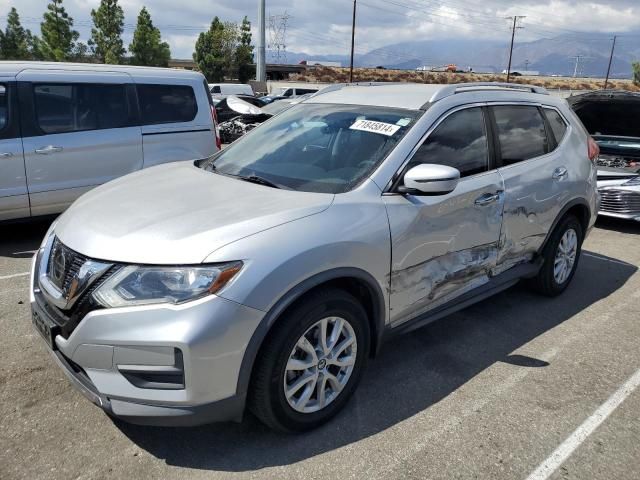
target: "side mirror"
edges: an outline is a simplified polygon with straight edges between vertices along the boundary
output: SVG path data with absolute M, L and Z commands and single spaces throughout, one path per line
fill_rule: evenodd
M 420 164 L 407 171 L 404 176 L 404 187 L 401 187 L 400 191 L 406 193 L 416 193 L 420 194 L 441 195 L 447 194 L 453 191 L 456 187 L 460 178 L 460 172 L 455 168 L 443 165 L 433 164 Z

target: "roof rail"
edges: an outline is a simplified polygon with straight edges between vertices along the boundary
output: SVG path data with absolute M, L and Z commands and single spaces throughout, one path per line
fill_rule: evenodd
M 548 95 L 549 93 L 545 88 L 532 85 L 500 82 L 470 82 L 468 83 L 452 84 L 444 87 L 436 92 L 431 98 L 429 103 L 433 103 L 452 95 L 465 92 L 481 90 L 515 90 L 532 93 Z

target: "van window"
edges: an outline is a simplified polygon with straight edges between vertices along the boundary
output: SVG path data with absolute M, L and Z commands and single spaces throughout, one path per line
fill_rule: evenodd
M 192 87 L 188 86 L 170 85 L 137 85 L 137 89 L 141 112 L 142 124 L 145 125 L 188 122 L 193 120 L 197 113 L 197 105 L 195 95 Z
M 7 91 L 5 86 L 0 84 L 0 131 L 6 127 L 8 123 L 8 108 L 7 95 Z
M 216 94 L 220 94 L 221 92 L 221 87 L 219 86 L 214 86 L 211 90 L 212 93 Z
M 502 161 L 503 165 L 508 165 L 543 155 L 548 152 L 548 144 L 543 119 L 537 107 L 533 106 L 510 106 L 492 106 L 499 138 Z
M 124 85 L 70 84 L 35 84 L 34 89 L 34 94 L 37 124 L 44 134 L 50 134 L 101 129 L 121 128 L 132 124 Z
M 312 93 L 316 93 L 318 91 L 317 89 L 313 89 L 297 88 L 296 91 L 296 95 L 303 95 Z
M 468 176 L 483 172 L 488 170 L 488 164 L 489 152 L 483 112 L 480 108 L 473 107 L 455 112 L 447 117 L 429 136 L 416 152 L 409 164 L 408 168 L 427 163 L 451 166 L 459 170 L 462 177 Z
M 545 108 L 544 111 L 554 136 L 557 145 L 559 144 L 563 138 L 567 129 L 567 125 L 561 116 L 556 110 Z

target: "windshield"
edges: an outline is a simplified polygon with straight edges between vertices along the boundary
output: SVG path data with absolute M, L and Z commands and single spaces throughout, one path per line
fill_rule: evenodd
M 342 193 L 350 190 L 369 174 L 387 155 L 416 120 L 419 111 L 379 107 L 351 105 L 315 104 L 302 103 L 291 107 L 252 131 L 205 163 L 201 167 L 223 174 L 242 177 L 261 177 L 282 188 L 311 192 Z

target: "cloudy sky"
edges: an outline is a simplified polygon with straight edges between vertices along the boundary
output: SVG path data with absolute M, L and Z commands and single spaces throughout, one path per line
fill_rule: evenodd
M 468 37 L 509 41 L 510 29 L 506 15 L 526 15 L 517 38 L 524 40 L 553 37 L 561 34 L 584 35 L 615 31 L 620 32 L 640 30 L 640 0 L 525 0 L 516 2 L 510 0 L 358 0 L 356 53 L 365 53 L 375 48 L 399 42 L 420 39 L 439 39 L 463 36 Z M 164 39 L 170 43 L 173 58 L 190 58 L 197 34 L 206 28 L 215 14 L 224 20 L 240 22 L 245 14 L 256 25 L 258 0 L 119 0 L 125 12 L 125 45 L 129 44 L 140 7 L 146 6 L 155 24 L 161 29 Z M 347 54 L 349 50 L 353 0 L 267 0 L 267 15 L 290 14 L 285 42 L 288 50 L 318 55 L 323 54 Z M 48 0 L 0 0 L 0 25 L 4 26 L 6 15 L 11 6 L 17 8 L 25 27 L 39 35 L 39 25 Z M 72 17 L 83 42 L 89 38 L 91 25 L 90 11 L 99 4 L 99 0 L 64 0 L 64 6 Z

